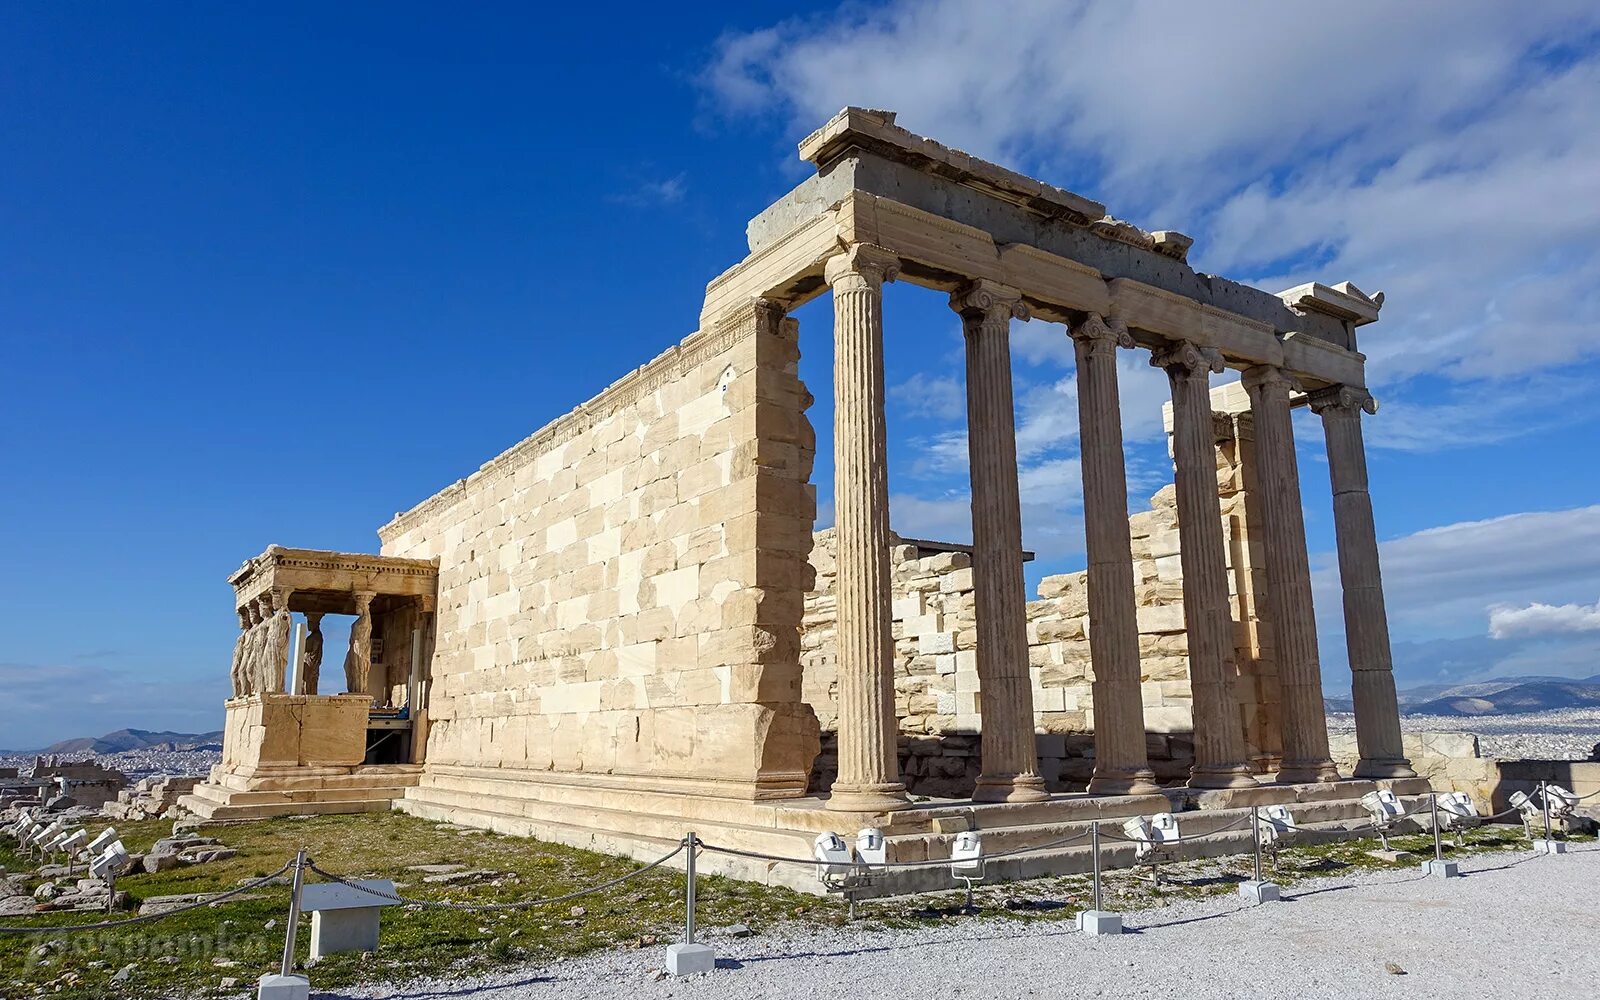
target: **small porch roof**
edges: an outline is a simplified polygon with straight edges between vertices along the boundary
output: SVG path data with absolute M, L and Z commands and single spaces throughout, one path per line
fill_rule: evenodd
M 325 550 L 295 549 L 272 544 L 260 555 L 246 561 L 228 580 L 235 592 L 236 608 L 241 608 L 270 590 L 289 591 L 289 611 L 357 615 L 356 592 L 375 593 L 374 610 L 383 610 L 383 605 L 407 603 L 420 599 L 430 609 L 437 592 L 438 560 L 422 560 Z

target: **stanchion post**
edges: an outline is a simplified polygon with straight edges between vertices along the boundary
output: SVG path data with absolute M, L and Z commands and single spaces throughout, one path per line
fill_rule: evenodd
M 1251 806 L 1251 834 L 1253 841 L 1253 879 L 1242 883 L 1239 888 L 1239 897 L 1253 904 L 1277 901 L 1281 898 L 1281 890 L 1278 885 L 1264 879 L 1262 861 L 1262 844 L 1259 806 Z
M 1120 935 L 1123 931 L 1121 914 L 1103 911 L 1099 821 L 1091 821 L 1090 837 L 1093 886 L 1093 908 L 1079 913 L 1076 918 L 1076 924 L 1079 931 L 1085 934 L 1097 936 L 1106 935 Z
M 708 946 L 695 942 L 696 876 L 696 855 L 699 848 L 699 842 L 694 831 L 686 833 L 683 843 L 686 854 L 685 873 L 686 877 L 685 894 L 685 938 L 683 942 L 667 946 L 667 971 L 674 976 L 712 972 L 715 967 L 715 952 Z
M 1553 840 L 1549 803 L 1548 781 L 1541 780 L 1539 787 L 1545 837 L 1546 842 Z
M 1536 852 L 1547 854 L 1563 854 L 1567 852 L 1567 842 L 1556 840 L 1553 836 L 1549 797 L 1549 783 L 1545 780 L 1541 780 L 1538 787 L 1544 830 L 1544 840 L 1536 840 L 1533 845 Z
M 307 851 L 302 847 L 297 852 L 293 866 L 294 870 L 292 882 L 290 905 L 285 934 L 285 942 L 279 973 L 263 975 L 258 983 L 258 1000 L 309 1000 L 309 978 L 293 973 L 296 938 L 301 908 L 301 894 L 304 884 L 304 875 L 307 864 Z
M 1456 861 L 1445 861 L 1442 854 L 1441 828 L 1439 820 L 1438 801 L 1438 792 L 1430 792 L 1430 803 L 1432 832 L 1435 854 L 1434 859 L 1422 863 L 1421 868 L 1426 874 L 1447 878 L 1459 876 L 1459 870 Z

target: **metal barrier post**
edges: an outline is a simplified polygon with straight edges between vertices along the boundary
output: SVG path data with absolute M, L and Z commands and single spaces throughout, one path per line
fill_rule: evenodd
M 685 944 L 694 944 L 696 897 L 696 834 L 691 830 L 686 837 L 686 894 Z
M 686 908 L 684 941 L 667 947 L 667 960 L 668 972 L 673 975 L 682 975 L 711 972 L 715 967 L 715 956 L 712 948 L 695 942 L 696 874 L 696 856 L 698 845 L 696 834 L 691 830 L 685 837 L 686 860 L 685 871 L 686 877 L 685 896 Z
M 309 977 L 294 974 L 294 955 L 298 925 L 301 912 L 301 895 L 304 884 L 304 874 L 308 862 L 306 848 L 301 848 L 297 852 L 294 864 L 290 904 L 285 935 L 285 943 L 278 974 L 262 975 L 258 985 L 258 1000 L 309 1000 Z
M 294 964 L 294 955 L 300 911 L 306 856 L 306 850 L 302 847 L 297 853 L 295 862 L 288 919 L 286 929 L 284 949 L 280 965 L 280 976 L 291 976 Z
M 1567 842 L 1563 840 L 1557 840 L 1553 837 L 1552 820 L 1550 812 L 1549 789 L 1549 783 L 1545 780 L 1541 780 L 1538 787 L 1544 826 L 1544 839 L 1534 841 L 1533 846 L 1537 852 L 1548 854 L 1562 854 L 1567 852 Z
M 1421 869 L 1428 874 L 1446 878 L 1459 876 L 1458 864 L 1454 861 L 1446 861 L 1442 854 L 1441 829 L 1439 817 L 1437 792 L 1430 792 L 1430 801 L 1432 832 L 1434 844 L 1434 859 L 1422 862 Z
M 1076 924 L 1079 931 L 1089 935 L 1120 935 L 1123 931 L 1121 914 L 1103 911 L 1099 823 L 1096 819 L 1091 824 L 1090 834 L 1093 888 L 1093 908 L 1079 913 L 1076 918 Z
M 1263 882 L 1259 807 L 1252 807 L 1252 836 L 1254 843 L 1254 877 L 1256 882 Z
M 1242 883 L 1239 888 L 1239 897 L 1253 904 L 1277 901 L 1281 898 L 1281 888 L 1276 884 L 1265 880 L 1263 873 L 1262 858 L 1262 843 L 1259 806 L 1251 806 L 1251 835 L 1254 842 L 1253 853 L 1253 879 Z

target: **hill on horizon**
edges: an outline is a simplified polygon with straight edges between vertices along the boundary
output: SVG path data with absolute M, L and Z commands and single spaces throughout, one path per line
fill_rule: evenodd
M 1407 692 L 1413 696 L 1400 698 L 1402 714 L 1473 716 L 1526 713 L 1561 709 L 1600 708 L 1600 676 L 1577 680 L 1558 678 L 1528 677 L 1455 686 L 1429 692 L 1433 697 L 1418 701 L 1414 692 Z
M 170 745 L 181 746 L 216 745 L 222 743 L 223 731 L 197 734 L 162 731 L 149 731 L 129 728 L 120 730 L 97 737 L 80 737 L 62 740 L 41 749 L 4 751 L 16 755 L 43 755 L 85 753 L 108 754 Z

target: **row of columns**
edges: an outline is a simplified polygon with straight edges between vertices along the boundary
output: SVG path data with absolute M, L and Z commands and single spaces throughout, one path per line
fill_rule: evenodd
M 289 602 L 294 590 L 287 588 L 271 588 L 237 608 L 241 632 L 236 641 L 230 675 L 234 697 L 285 693 L 285 666 L 290 653 L 291 617 Z M 352 591 L 356 611 L 344 664 L 347 692 L 367 694 L 371 659 L 372 620 L 371 607 L 376 591 Z M 322 612 L 305 613 L 308 630 L 305 647 L 299 654 L 298 677 L 302 690 L 287 693 L 317 695 L 324 647 L 320 625 Z
M 886 249 L 859 244 L 828 260 L 825 273 L 835 304 L 835 494 L 838 553 L 839 769 L 829 807 L 854 811 L 883 811 L 908 804 L 898 768 L 894 696 L 881 285 L 897 276 L 900 261 Z M 979 279 L 951 295 L 951 306 L 962 318 L 966 347 L 982 770 L 973 796 L 976 801 L 1030 801 L 1048 797 L 1037 767 L 1028 659 L 1009 333 L 1010 320 L 1028 317 L 1019 292 Z M 1089 791 L 1112 795 L 1156 790 L 1146 751 L 1116 351 L 1134 344 L 1123 324 L 1091 313 L 1069 330 L 1075 346 L 1082 458 L 1096 762 Z M 1254 786 L 1233 691 L 1233 629 L 1211 427 L 1210 374 L 1224 370 L 1220 353 L 1180 339 L 1155 350 L 1150 362 L 1168 373 L 1174 406 L 1174 455 L 1195 737 L 1194 788 Z M 1329 754 L 1290 406 L 1291 376 L 1271 365 L 1245 371 L 1256 428 L 1274 622 L 1280 640 L 1285 757 L 1278 781 L 1308 782 L 1338 779 Z M 1357 777 L 1400 777 L 1411 773 L 1402 751 L 1359 414 L 1373 404 L 1365 391 L 1338 386 L 1311 394 L 1327 435 L 1360 754 Z

